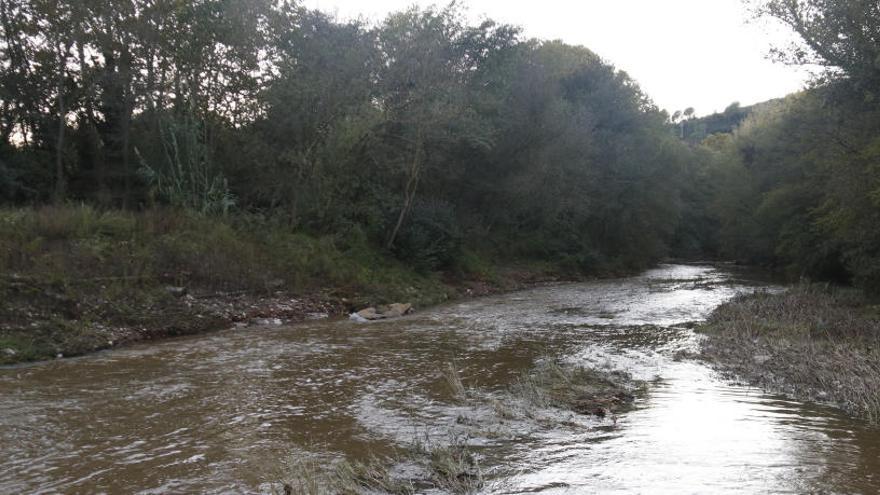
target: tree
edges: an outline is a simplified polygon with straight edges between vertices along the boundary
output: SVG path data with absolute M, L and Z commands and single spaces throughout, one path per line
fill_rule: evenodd
M 386 63 L 378 81 L 382 94 L 380 103 L 384 116 L 383 131 L 385 142 L 405 153 L 389 153 L 399 163 L 403 182 L 403 201 L 386 241 L 386 248 L 392 248 L 407 216 L 411 211 L 426 168 L 445 146 L 461 141 L 485 142 L 485 133 L 467 102 L 466 91 L 470 79 L 482 61 L 494 51 L 515 39 L 515 31 L 488 21 L 475 28 L 467 26 L 454 3 L 441 10 L 432 8 L 422 11 L 415 8 L 390 16 L 383 25 L 379 37 L 379 45 Z
M 747 0 L 756 14 L 777 20 L 790 28 L 800 36 L 800 42 L 788 47 L 775 49 L 774 54 L 779 59 L 790 63 L 823 66 L 833 70 L 829 75 L 833 77 L 838 73 L 869 84 L 880 82 L 880 4 L 875 0 Z

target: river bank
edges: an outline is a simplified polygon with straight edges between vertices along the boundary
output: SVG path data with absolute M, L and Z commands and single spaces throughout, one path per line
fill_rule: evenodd
M 74 298 L 53 293 L 50 285 L 13 276 L 3 283 L 7 306 L 17 305 L 0 315 L 0 365 L 56 358 L 72 357 L 138 342 L 205 333 L 234 327 L 273 326 L 289 325 L 311 320 L 343 317 L 356 310 L 386 299 L 368 293 L 346 292 L 339 288 L 325 288 L 306 293 L 295 293 L 281 290 L 272 292 L 196 292 L 192 295 L 186 287 L 161 287 L 139 288 L 117 298 L 94 296 Z M 514 291 L 563 280 L 547 273 L 508 269 L 503 277 L 488 281 L 476 279 L 439 279 L 423 292 L 413 288 L 408 299 L 414 301 L 419 309 L 441 303 Z
M 162 210 L 139 213 L 103 212 L 82 206 L 33 210 L 0 210 L 0 365 L 79 355 L 140 341 L 202 333 L 237 326 L 271 326 L 339 316 L 373 305 L 405 301 L 420 309 L 446 301 L 510 291 L 580 276 L 548 263 L 489 262 L 486 258 L 464 250 L 454 264 L 441 271 L 423 271 L 381 253 L 355 231 L 346 239 L 310 237 L 257 216 L 211 218 Z
M 879 431 L 834 409 L 787 399 L 730 382 L 701 362 L 678 357 L 701 344 L 691 325 L 738 293 L 763 289 L 768 284 L 730 266 L 662 265 L 637 276 L 544 287 L 425 308 L 408 317 L 364 324 L 345 319 L 310 320 L 297 325 L 244 328 L 129 346 L 85 357 L 0 368 L 0 493 L 62 492 L 227 493 L 272 493 L 273 482 L 301 480 L 304 470 L 321 480 L 345 467 L 383 469 L 420 489 L 419 478 L 436 488 L 448 473 L 487 494 L 557 492 L 592 493 L 713 493 L 814 492 L 877 493 Z M 645 385 L 631 396 L 619 396 L 617 385 Z M 293 471 L 279 472 L 289 460 Z
M 724 371 L 765 389 L 779 391 L 798 399 L 834 404 L 849 413 L 875 424 L 880 421 L 880 306 L 855 290 L 802 285 L 782 293 L 761 292 L 739 296 L 719 307 L 700 330 L 707 336 L 703 344 L 702 355 Z

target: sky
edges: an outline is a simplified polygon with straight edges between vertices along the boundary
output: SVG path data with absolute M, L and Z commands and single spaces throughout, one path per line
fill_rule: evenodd
M 671 112 L 693 107 L 699 116 L 721 111 L 734 101 L 746 105 L 786 95 L 802 88 L 810 76 L 805 70 L 772 62 L 766 58 L 771 46 L 786 44 L 794 36 L 781 28 L 753 21 L 740 0 L 466 0 L 461 2 L 474 22 L 487 18 L 520 26 L 527 38 L 558 39 L 570 44 L 585 46 L 634 78 L 658 106 Z M 445 5 L 447 1 L 411 0 L 304 0 L 305 6 L 336 14 L 342 19 L 365 17 L 372 20 L 381 19 L 390 12 L 404 9 L 414 4 L 425 6 L 434 4 Z

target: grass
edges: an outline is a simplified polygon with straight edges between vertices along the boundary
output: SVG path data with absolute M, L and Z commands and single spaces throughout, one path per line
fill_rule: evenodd
M 407 495 L 432 490 L 459 495 L 470 495 L 480 490 L 484 483 L 482 473 L 476 455 L 464 444 L 456 442 L 446 445 L 416 442 L 410 449 L 398 452 L 387 458 L 372 457 L 362 462 L 344 461 L 331 466 L 313 459 L 301 459 L 290 462 L 274 480 L 275 493 L 279 495 L 360 495 L 374 494 Z M 416 475 L 404 477 L 393 474 L 393 466 L 406 464 L 414 466 Z
M 876 424 L 880 423 L 880 306 L 875 305 L 856 290 L 815 285 L 801 285 L 779 295 L 764 292 L 738 297 L 717 309 L 701 329 L 708 337 L 704 345 L 703 354 L 724 369 L 763 387 L 782 391 L 803 399 L 834 403 L 846 411 Z
M 389 470 L 394 461 L 390 459 L 380 459 L 374 457 L 365 462 L 341 462 L 328 469 L 327 464 L 313 459 L 293 460 L 283 469 L 273 491 L 277 495 L 357 495 L 370 493 L 394 495 L 407 495 L 415 493 L 415 487 L 408 480 L 397 480 L 392 477 Z
M 538 408 L 554 407 L 582 414 L 604 417 L 626 409 L 634 400 L 633 392 L 634 388 L 631 378 L 623 372 L 610 372 L 606 373 L 578 366 L 565 366 L 547 360 L 528 372 L 523 373 L 511 388 L 511 394 Z
M 459 369 L 455 362 L 450 362 L 442 369 L 442 374 L 445 381 L 453 398 L 459 401 L 464 401 L 467 397 L 467 390 L 462 381 Z
M 472 251 L 465 250 L 458 262 L 446 273 L 423 273 L 383 252 L 357 228 L 337 235 L 310 236 L 270 217 L 243 213 L 216 218 L 178 210 L 157 209 L 140 212 L 100 210 L 87 206 L 68 206 L 0 210 L 0 364 L 82 354 L 128 341 L 200 332 L 227 327 L 229 318 L 201 304 L 203 298 L 245 293 L 257 300 L 279 294 L 289 299 L 318 298 L 339 312 L 395 302 L 409 302 L 418 308 L 437 304 L 462 295 L 478 295 L 521 287 L 532 280 L 552 278 L 548 267 L 524 265 L 502 270 Z M 167 288 L 182 287 L 196 300 L 183 300 Z
M 96 210 L 87 206 L 0 210 L 0 273 L 16 273 L 48 282 L 83 285 L 113 282 L 137 282 L 195 286 L 213 290 L 270 290 L 280 287 L 297 290 L 319 287 L 350 287 L 359 291 L 388 286 L 403 288 L 436 285 L 430 276 L 419 275 L 371 248 L 362 235 L 310 237 L 262 216 L 241 214 L 222 218 L 169 210 L 153 210 L 141 213 Z
M 240 293 L 270 295 L 280 291 L 294 295 L 320 293 L 353 306 L 405 301 L 422 306 L 439 303 L 451 297 L 454 290 L 433 274 L 420 274 L 371 247 L 361 235 L 314 237 L 294 231 L 267 218 L 243 214 L 221 218 L 169 210 L 153 210 L 144 212 L 100 211 L 84 205 L 33 209 L 0 209 L 0 364 L 78 354 L 104 348 L 119 340 L 119 329 L 138 329 L 147 335 L 171 335 L 193 333 L 224 326 L 222 322 L 169 294 L 165 287 L 184 287 L 193 295 Z
M 478 492 L 484 486 L 484 480 L 476 455 L 465 446 L 460 444 L 455 444 L 432 448 L 429 452 L 430 465 L 434 487 L 449 493 L 466 495 Z

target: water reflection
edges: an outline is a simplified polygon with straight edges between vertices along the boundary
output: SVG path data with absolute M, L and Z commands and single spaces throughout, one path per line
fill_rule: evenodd
M 0 493 L 106 492 L 111 493 L 233 493 L 256 490 L 274 465 L 291 452 L 357 457 L 382 452 L 421 435 L 447 435 L 461 414 L 490 414 L 453 403 L 437 370 L 455 359 L 468 384 L 489 392 L 501 390 L 540 356 L 553 355 L 595 366 L 624 369 L 652 384 L 636 410 L 612 422 L 588 420 L 562 428 L 524 427 L 471 439 L 501 482 L 490 484 L 489 493 L 634 493 L 876 493 L 880 487 L 880 433 L 824 407 L 809 406 L 727 383 L 702 364 L 675 359 L 680 351 L 696 349 L 698 340 L 688 326 L 736 293 L 766 286 L 745 275 L 705 266 L 668 265 L 634 278 L 544 288 L 438 308 L 399 321 L 362 325 L 346 321 L 314 322 L 299 327 L 237 330 L 113 351 L 83 358 L 0 370 Z

